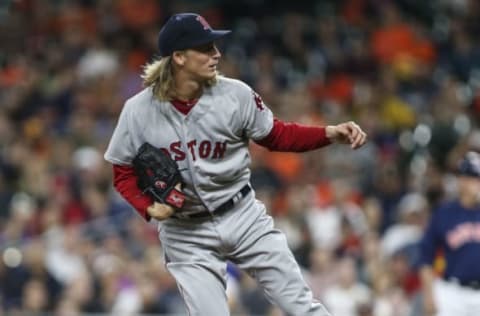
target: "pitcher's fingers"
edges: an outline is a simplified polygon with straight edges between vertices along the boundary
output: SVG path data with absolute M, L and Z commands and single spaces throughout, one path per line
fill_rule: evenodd
M 354 149 L 356 149 L 364 145 L 366 141 L 367 138 L 366 133 L 362 132 L 360 132 L 357 136 L 353 143 L 352 143 L 351 147 Z
M 361 134 L 362 132 L 360 128 L 354 124 L 353 124 L 351 128 L 350 138 L 352 143 L 356 141 Z

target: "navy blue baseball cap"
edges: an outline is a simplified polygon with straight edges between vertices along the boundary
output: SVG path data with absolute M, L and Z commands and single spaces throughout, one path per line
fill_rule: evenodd
M 459 164 L 458 173 L 458 174 L 471 177 L 475 177 L 480 178 L 480 153 L 471 151 L 467 153 L 466 154 Z
M 161 29 L 158 36 L 158 46 L 160 54 L 162 57 L 171 55 L 175 50 L 182 50 L 209 43 L 231 32 L 230 30 L 213 30 L 206 20 L 200 15 L 193 13 L 181 13 L 171 16 Z

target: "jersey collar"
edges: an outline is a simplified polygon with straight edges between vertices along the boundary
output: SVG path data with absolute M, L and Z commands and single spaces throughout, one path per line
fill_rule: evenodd
M 198 99 L 188 100 L 190 101 L 184 101 L 176 99 L 170 101 L 171 105 L 173 105 L 175 108 L 177 110 L 183 114 L 186 115 L 190 112 L 197 103 L 198 101 Z

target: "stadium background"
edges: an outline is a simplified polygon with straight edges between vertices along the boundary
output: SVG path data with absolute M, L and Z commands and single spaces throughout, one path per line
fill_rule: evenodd
M 282 229 L 315 294 L 337 315 L 380 316 L 422 315 L 416 261 L 416 245 L 433 206 L 456 192 L 453 170 L 457 158 L 468 149 L 480 150 L 478 122 L 480 115 L 480 47 L 477 39 L 480 29 L 480 2 L 473 0 L 404 1 L 358 0 L 332 1 L 249 1 L 63 0 L 1 0 L 0 11 L 0 315 L 90 315 L 185 314 L 174 282 L 164 269 L 155 227 L 145 224 L 111 187 L 111 166 L 101 159 L 124 100 L 141 89 L 140 67 L 156 53 L 156 33 L 169 14 L 182 11 L 202 13 L 214 28 L 232 28 L 233 34 L 219 43 L 223 54 L 221 73 L 244 80 L 255 89 L 279 118 L 311 124 L 337 123 L 354 118 L 369 134 L 369 144 L 354 153 L 340 145 L 305 154 L 272 153 L 252 145 L 252 183 Z M 233 315 L 280 315 L 279 311 L 269 305 L 252 280 L 231 265 L 228 292 Z M 439 258 L 437 267 L 441 274 L 442 262 Z

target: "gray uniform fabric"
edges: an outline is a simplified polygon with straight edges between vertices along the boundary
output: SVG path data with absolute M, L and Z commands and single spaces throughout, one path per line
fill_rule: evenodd
M 273 227 L 273 219 L 267 214 L 262 202 L 255 200 L 251 193 L 229 211 L 219 216 L 213 215 L 210 219 L 190 220 L 168 219 L 160 224 L 160 239 L 164 248 L 165 259 L 168 271 L 174 276 L 191 315 L 205 315 L 220 316 L 229 315 L 225 291 L 226 285 L 226 259 L 232 261 L 258 281 L 271 303 L 277 305 L 289 315 L 312 315 L 325 316 L 330 315 L 320 303 L 312 298 L 312 294 L 302 277 L 301 272 L 287 244 L 284 234 Z
M 220 77 L 217 84 L 210 88 L 206 88 L 200 99 L 187 115 L 181 113 L 167 102 L 160 102 L 153 97 L 151 89 L 147 88 L 127 101 L 123 109 L 104 158 L 113 164 L 130 165 L 138 149 L 146 141 L 158 148 L 165 148 L 178 163 L 185 185 L 183 190 L 186 196 L 185 206 L 177 212 L 190 214 L 208 211 L 214 215 L 209 220 L 167 219 L 159 224 L 159 235 L 165 254 L 168 269 L 175 278 L 191 315 L 223 316 L 229 314 L 225 291 L 226 283 L 226 259 L 232 261 L 256 278 L 270 300 L 291 315 L 329 315 L 320 303 L 316 302 L 301 275 L 300 270 L 287 244 L 283 233 L 273 228 L 273 220 L 266 213 L 262 204 L 255 200 L 253 191 L 239 201 L 230 210 L 215 216 L 215 210 L 238 193 L 250 180 L 248 143 L 250 139 L 257 140 L 266 137 L 273 127 L 273 114 L 254 91 L 242 81 Z

